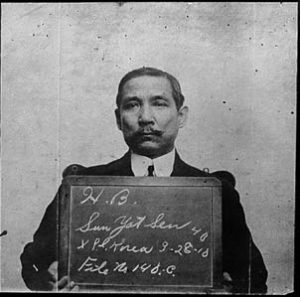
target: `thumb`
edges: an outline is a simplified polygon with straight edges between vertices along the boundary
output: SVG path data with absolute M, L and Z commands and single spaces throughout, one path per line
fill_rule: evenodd
M 80 286 L 76 285 L 70 290 L 73 292 L 79 292 L 79 287 Z
M 228 282 L 232 282 L 232 279 L 229 273 L 227 272 L 223 272 L 223 276 L 224 280 Z
M 55 261 L 49 266 L 48 271 L 51 275 L 55 277 L 55 280 L 57 280 L 58 265 L 58 261 Z

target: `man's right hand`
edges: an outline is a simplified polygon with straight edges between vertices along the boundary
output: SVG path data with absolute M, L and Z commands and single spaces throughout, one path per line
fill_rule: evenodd
M 63 276 L 59 281 L 58 278 L 58 263 L 59 262 L 55 261 L 49 267 L 47 271 L 41 272 L 43 281 L 45 282 L 48 289 L 48 290 L 53 291 L 59 291 L 63 292 L 74 291 L 78 291 L 79 287 L 74 285 L 76 284 L 70 280 L 68 276 Z
M 229 273 L 227 272 L 223 272 L 223 287 L 225 291 L 229 293 L 232 292 L 233 286 L 233 281 Z

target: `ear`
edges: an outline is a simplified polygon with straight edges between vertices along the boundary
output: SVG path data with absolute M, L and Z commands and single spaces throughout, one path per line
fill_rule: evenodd
M 120 115 L 120 111 L 117 107 L 117 109 L 115 109 L 115 112 L 116 122 L 119 130 L 121 130 L 121 124 Z
M 179 128 L 181 128 L 185 126 L 187 120 L 188 114 L 188 112 L 189 110 L 187 106 L 184 106 L 180 108 L 178 112 L 179 126 Z

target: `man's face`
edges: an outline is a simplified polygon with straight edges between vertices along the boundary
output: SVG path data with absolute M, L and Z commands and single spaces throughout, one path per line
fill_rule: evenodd
M 145 75 L 131 79 L 124 84 L 122 91 L 122 96 L 120 106 L 116 111 L 116 116 L 118 127 L 123 133 L 125 141 L 130 148 L 136 153 L 153 158 L 166 154 L 173 149 L 175 140 L 178 133 L 179 128 L 183 126 L 185 122 L 187 113 L 187 107 L 183 107 L 177 110 L 176 104 L 172 94 L 172 89 L 169 80 L 164 77 L 149 76 Z

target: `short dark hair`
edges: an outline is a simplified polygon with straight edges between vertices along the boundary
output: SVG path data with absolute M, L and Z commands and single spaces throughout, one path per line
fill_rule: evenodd
M 121 80 L 118 87 L 118 93 L 116 99 L 116 103 L 118 108 L 120 107 L 122 96 L 122 90 L 126 82 L 133 78 L 147 75 L 150 76 L 164 77 L 169 80 L 172 90 L 172 94 L 176 104 L 177 110 L 179 110 L 182 106 L 184 101 L 184 97 L 181 91 L 181 89 L 180 85 L 178 81 L 175 77 L 168 73 L 164 71 L 155 68 L 147 67 L 143 67 L 131 71 L 126 74 Z

